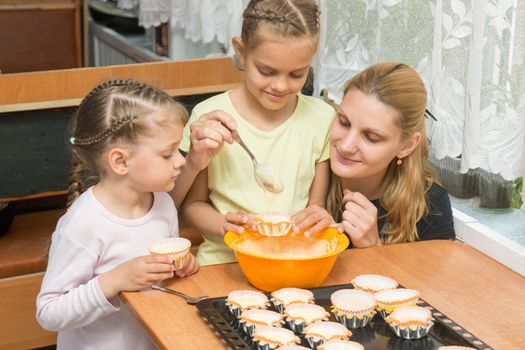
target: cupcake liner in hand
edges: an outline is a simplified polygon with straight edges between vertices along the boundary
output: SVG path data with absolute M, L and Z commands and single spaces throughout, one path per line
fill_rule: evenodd
M 191 246 L 191 242 L 188 239 L 180 237 L 172 237 L 166 239 L 154 242 L 150 245 L 149 250 L 151 254 L 156 255 L 168 256 L 172 260 L 176 270 L 182 269 L 186 263 L 190 253 L 189 252 Z

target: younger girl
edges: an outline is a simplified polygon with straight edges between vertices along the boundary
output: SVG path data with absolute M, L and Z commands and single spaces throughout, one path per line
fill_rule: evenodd
M 232 42 L 237 58 L 245 73 L 245 81 L 237 88 L 210 98 L 195 107 L 181 143 L 181 150 L 188 151 L 192 146 L 189 140 L 191 124 L 196 120 L 202 133 L 207 128 L 209 140 L 215 140 L 217 147 L 209 166 L 198 175 L 182 208 L 185 220 L 192 226 L 204 232 L 204 242 L 199 246 L 198 259 L 200 264 L 210 264 L 236 261 L 233 252 L 223 243 L 223 236 L 226 230 L 242 231 L 242 225 L 248 223 L 248 213 L 261 213 L 269 209 L 292 214 L 297 213 L 294 220 L 299 229 L 308 229 L 313 232 L 332 223 L 333 219 L 326 212 L 317 209 L 324 206 L 328 182 L 328 129 L 335 112 L 330 106 L 319 99 L 302 95 L 300 91 L 304 84 L 319 41 L 319 9 L 313 0 L 251 0 L 244 12 L 241 37 L 233 37 Z M 224 141 L 232 142 L 230 125 L 234 125 L 240 136 L 259 162 L 270 164 L 284 181 L 284 191 L 276 195 L 270 206 L 264 192 L 255 181 L 252 161 L 246 152 L 236 143 L 224 145 Z M 230 122 L 202 122 L 210 119 L 210 115 L 219 115 Z
M 183 106 L 158 89 L 137 82 L 116 80 L 103 83 L 92 90 L 83 100 L 73 120 L 71 143 L 73 159 L 69 191 L 70 208 L 60 220 L 52 237 L 48 266 L 37 301 L 37 320 L 45 330 L 58 331 L 58 349 L 151 349 L 155 348 L 143 329 L 117 297 L 121 291 L 136 291 L 174 276 L 173 265 L 167 257 L 148 255 L 148 246 L 153 241 L 179 235 L 176 208 L 167 192 L 171 191 L 185 160 L 179 152 L 178 147 L 187 113 Z M 192 256 L 182 270 L 175 272 L 180 278 L 198 271 L 195 260 Z
M 417 72 L 405 64 L 397 62 L 382 62 L 371 66 L 355 76 L 346 84 L 343 99 L 330 131 L 331 144 L 330 149 L 332 177 L 328 206 L 336 220 L 342 224 L 354 247 L 365 247 L 389 243 L 395 243 L 435 239 L 455 239 L 451 207 L 447 192 L 435 182 L 435 176 L 427 161 L 429 149 L 424 123 L 427 96 L 424 84 Z

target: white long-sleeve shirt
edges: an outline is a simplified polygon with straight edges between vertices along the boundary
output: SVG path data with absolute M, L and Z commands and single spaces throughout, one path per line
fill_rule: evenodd
M 149 254 L 148 248 L 150 243 L 157 240 L 178 235 L 178 225 L 176 209 L 172 200 L 167 193 L 155 193 L 153 207 L 144 217 L 130 220 L 119 218 L 108 211 L 98 202 L 90 188 L 77 199 L 66 213 L 59 221 L 53 234 L 47 269 L 37 301 L 37 320 L 44 329 L 58 332 L 57 349 L 154 349 L 155 347 L 143 329 L 117 297 L 107 300 L 101 291 L 98 281 L 98 276 L 122 263 L 138 256 Z

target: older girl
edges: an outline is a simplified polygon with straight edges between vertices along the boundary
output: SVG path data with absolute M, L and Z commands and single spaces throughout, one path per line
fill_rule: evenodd
M 181 145 L 182 150 L 191 152 L 190 130 L 208 131 L 207 138 L 215 141 L 216 149 L 209 155 L 213 158 L 207 167 L 198 175 L 183 206 L 184 219 L 191 225 L 204 232 L 204 242 L 199 246 L 198 259 L 200 264 L 215 264 L 235 261 L 234 252 L 223 243 L 223 236 L 227 230 L 241 232 L 244 224 L 249 224 L 250 216 L 246 213 L 260 213 L 269 209 L 266 195 L 254 180 L 252 160 L 237 143 L 224 145 L 233 142 L 230 131 L 235 128 L 259 161 L 271 164 L 284 181 L 284 190 L 276 196 L 270 209 L 291 214 L 298 230 L 317 231 L 334 222 L 324 209 L 329 177 L 328 146 L 328 131 L 335 112 L 332 107 L 317 98 L 302 95 L 300 91 L 304 84 L 319 41 L 319 9 L 314 0 L 251 0 L 245 10 L 241 36 L 231 39 L 238 59 L 245 72 L 245 82 L 234 89 L 206 100 L 194 108 Z M 216 121 L 208 122 L 212 115 L 221 116 L 221 124 Z

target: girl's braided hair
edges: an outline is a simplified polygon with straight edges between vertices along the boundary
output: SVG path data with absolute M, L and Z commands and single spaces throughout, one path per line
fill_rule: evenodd
M 318 5 L 312 0 L 251 0 L 243 14 L 243 22 L 241 36 L 243 43 L 248 47 L 255 47 L 259 43 L 259 39 L 257 35 L 259 27 L 264 24 L 270 25 L 273 30 L 284 37 L 297 37 L 308 36 L 315 40 L 316 47 L 319 40 L 320 24 L 320 10 Z
M 84 97 L 73 118 L 70 127 L 71 136 L 70 140 L 72 155 L 72 166 L 70 170 L 67 207 L 89 186 L 97 183 L 102 171 L 99 165 L 100 158 L 107 149 L 117 141 L 135 145 L 139 136 L 147 135 L 152 121 L 160 125 L 171 123 L 184 125 L 188 117 L 186 109 L 163 91 L 152 86 L 131 80 L 117 80 L 105 81 L 94 88 Z M 153 113 L 163 111 L 169 113 Z

